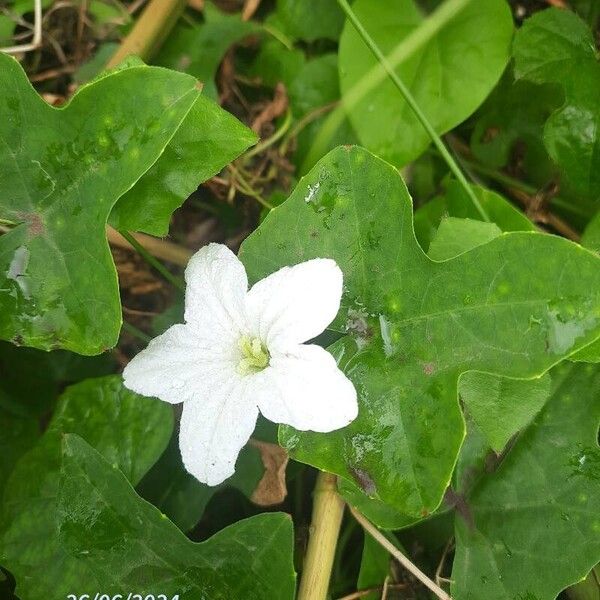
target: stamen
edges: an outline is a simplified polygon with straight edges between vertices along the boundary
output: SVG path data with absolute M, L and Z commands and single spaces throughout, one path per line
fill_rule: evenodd
M 248 336 L 242 336 L 239 341 L 238 345 L 242 353 L 242 357 L 238 366 L 239 372 L 244 375 L 259 372 L 268 366 L 270 358 L 268 350 L 257 337 L 251 338 Z

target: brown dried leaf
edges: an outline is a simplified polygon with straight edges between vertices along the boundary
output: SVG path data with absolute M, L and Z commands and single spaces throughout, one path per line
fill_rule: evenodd
M 254 439 L 251 439 L 249 444 L 257 449 L 260 453 L 265 470 L 262 478 L 258 484 L 251 497 L 252 502 L 261 506 L 269 506 L 282 503 L 287 494 L 287 490 L 285 478 L 286 467 L 289 459 L 287 452 L 278 445 Z

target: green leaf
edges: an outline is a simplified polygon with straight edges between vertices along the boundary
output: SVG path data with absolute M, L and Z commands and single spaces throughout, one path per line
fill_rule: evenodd
M 338 491 L 349 505 L 356 509 L 379 527 L 386 530 L 397 530 L 406 528 L 411 526 L 420 520 L 420 517 L 416 517 L 403 514 L 388 504 L 378 499 L 369 496 L 358 486 L 365 484 L 369 485 L 368 480 L 364 479 L 364 474 L 357 470 L 356 474 L 358 485 L 343 478 L 338 479 Z
M 155 399 L 141 396 L 124 387 L 120 376 L 113 375 L 102 378 L 89 379 L 68 388 L 62 396 L 49 426 L 49 431 L 62 434 L 75 433 L 82 437 L 105 457 L 112 464 L 120 469 L 133 484 L 137 483 L 165 450 L 173 429 L 173 412 L 171 406 Z
M 529 424 L 548 399 L 550 394 L 550 379 L 547 375 L 539 379 L 527 380 L 512 380 L 482 373 L 469 372 L 461 377 L 459 388 L 460 396 L 475 423 L 484 434 L 488 443 L 496 452 L 500 452 L 515 433 Z
M 505 167 L 518 156 L 519 167 L 534 178 L 535 184 L 544 185 L 556 175 L 556 169 L 549 157 L 543 142 L 543 126 L 548 118 L 562 103 L 554 85 L 537 85 L 525 80 L 514 81 L 512 69 L 508 69 L 506 74 L 477 113 L 475 125 L 470 140 L 471 149 L 475 157 L 484 164 L 494 168 Z
M 344 271 L 346 289 L 340 310 L 330 329 L 349 334 L 329 348 L 358 390 L 360 415 L 351 425 L 328 435 L 280 428 L 280 440 L 294 458 L 356 482 L 367 493 L 409 516 L 422 517 L 436 509 L 449 481 L 464 434 L 464 424 L 457 400 L 457 383 L 460 373 L 475 370 L 516 378 L 533 378 L 600 336 L 600 258 L 563 239 L 537 233 L 508 233 L 451 260 L 438 263 L 426 257 L 413 237 L 411 201 L 397 170 L 364 150 L 350 147 L 333 150 L 306 176 L 285 203 L 270 213 L 258 230 L 244 242 L 240 255 L 253 282 L 281 267 L 316 257 L 333 257 Z M 533 276 L 531 265 L 545 277 Z
M 552 371 L 552 397 L 535 421 L 518 440 L 495 472 L 485 474 L 466 500 L 467 518 L 456 516 L 456 550 L 452 575 L 452 596 L 458 600 L 513 600 L 517 598 L 554 599 L 562 589 L 584 577 L 600 558 L 600 450 L 596 444 L 600 415 L 600 369 L 594 365 L 574 365 L 564 364 Z
M 137 496 L 125 477 L 77 435 L 65 435 L 51 446 L 53 464 L 36 472 L 36 480 L 26 482 L 22 470 L 18 481 L 22 485 L 6 498 L 3 520 L 2 560 L 17 578 L 17 594 L 30 600 L 45 600 L 51 597 L 63 597 L 72 592 L 93 594 L 99 590 L 112 595 L 129 589 L 141 594 L 178 594 L 191 600 L 209 597 L 213 600 L 237 598 L 292 600 L 294 592 L 294 575 L 292 563 L 292 526 L 290 518 L 282 514 L 266 514 L 239 522 L 200 544 L 193 544 L 155 508 Z M 52 504 L 53 510 L 46 510 L 42 519 L 33 510 Z M 32 530 L 34 521 L 41 526 Z
M 185 470 L 182 463 L 178 439 L 178 432 L 175 432 L 167 449 L 141 482 L 138 488 L 140 495 L 153 504 L 184 532 L 192 530 L 201 519 L 207 504 L 216 493 L 227 487 L 233 486 L 239 489 L 249 498 L 263 476 L 264 468 L 258 450 L 248 445 L 243 448 L 237 460 L 235 474 L 223 484 L 212 487 L 201 483 Z
M 203 24 L 191 28 L 182 22 L 176 26 L 155 58 L 154 62 L 161 66 L 186 72 L 201 81 L 204 86 L 203 91 L 205 95 L 214 100 L 218 98 L 218 94 L 214 79 L 220 63 L 229 47 L 251 34 L 261 31 L 260 27 L 252 21 L 243 21 L 240 15 L 230 15 L 221 12 L 211 4 L 207 2 L 204 9 L 205 20 Z
M 474 422 L 484 434 L 490 446 L 499 453 L 513 435 L 528 424 L 542 407 L 550 395 L 550 380 L 548 376 L 532 380 L 515 380 L 477 372 L 469 372 L 462 376 L 459 383 L 459 394 Z M 495 224 L 472 220 L 449 217 L 442 221 L 430 245 L 428 256 L 435 260 L 446 260 L 491 240 L 501 234 L 501 230 Z
M 116 343 L 122 322 L 116 273 L 105 236 L 105 225 L 113 204 L 156 162 L 199 95 L 192 77 L 151 67 L 135 67 L 114 72 L 81 88 L 66 107 L 57 109 L 46 104 L 32 88 L 18 63 L 5 55 L 0 55 L 0 86 L 2 90 L 0 130 L 0 217 L 18 224 L 0 238 L 0 337 L 46 350 L 61 347 L 85 354 L 97 354 Z
M 310 60 L 303 65 L 289 86 L 288 92 L 291 106 L 295 117 L 299 119 L 311 113 L 311 117 L 315 116 L 314 111 L 333 108 L 333 104 L 339 100 L 340 96 L 338 77 L 338 54 L 329 53 Z M 326 110 L 323 115 L 308 122 L 298 134 L 293 158 L 296 165 L 300 166 L 306 157 L 329 110 Z M 348 120 L 346 118 L 329 141 L 326 151 L 344 143 L 356 143 L 356 137 Z
M 295 39 L 300 39 L 310 42 L 324 38 L 335 40 L 339 38 L 344 22 L 344 15 L 335 0 L 321 0 L 317 3 L 310 0 L 277 0 L 276 16 L 285 33 Z
M 359 573 L 357 584 L 357 589 L 360 590 L 383 585 L 386 578 L 389 575 L 391 562 L 389 553 L 377 542 L 369 535 L 365 533 L 364 537 L 363 548 Z M 372 592 L 367 595 L 363 596 L 364 600 L 378 600 L 382 597 L 380 592 Z
M 460 219 L 453 217 L 445 217 L 441 222 L 432 240 L 427 254 L 433 260 L 441 261 L 450 259 L 464 252 L 490 241 L 502 233 L 501 229 L 493 223 L 488 223 L 470 219 Z
M 24 417 L 10 412 L 0 407 L 0 454 L 3 458 L 0 462 L 0 499 L 2 497 L 7 480 L 15 465 L 21 457 L 24 454 L 33 447 L 41 434 L 41 427 L 39 421 L 32 417 Z
M 353 5 L 353 10 L 384 53 L 389 56 L 400 53 L 399 59 L 392 61 L 397 73 L 409 88 L 418 104 L 438 133 L 444 133 L 465 120 L 485 99 L 499 79 L 509 58 L 513 26 L 511 12 L 505 0 L 464 0 L 451 14 L 446 10 L 446 18 L 435 17 L 435 21 L 425 26 L 422 14 L 413 0 L 357 0 Z M 405 165 L 424 151 L 431 139 L 397 90 L 387 77 L 347 108 L 350 120 L 362 144 L 397 166 Z M 371 70 L 382 70 L 351 24 L 347 21 L 340 42 L 340 80 L 343 99 L 353 88 L 367 85 Z
M 578 194 L 594 199 L 599 198 L 600 180 L 600 159 L 597 151 L 598 139 L 597 131 L 600 127 L 600 110 L 597 100 L 600 94 L 600 66 L 597 61 L 594 37 L 585 23 L 572 12 L 558 9 L 549 9 L 537 13 L 526 21 L 515 37 L 513 52 L 515 60 L 515 77 L 537 83 L 554 83 L 560 85 L 564 92 L 564 104 L 549 117 L 544 128 L 544 142 L 551 157 L 561 169 L 568 185 Z
M 256 78 L 265 86 L 274 87 L 281 82 L 285 85 L 286 89 L 291 87 L 302 70 L 306 61 L 304 54 L 301 50 L 286 47 L 282 42 L 277 39 L 265 39 L 261 44 L 258 52 L 252 63 L 249 66 L 247 75 Z
M 600 212 L 595 217 L 591 219 L 582 235 L 581 242 L 582 246 L 589 249 L 597 254 L 600 254 Z M 600 363 L 600 340 L 597 340 L 572 356 L 571 359 L 576 361 Z
M 581 240 L 581 245 L 599 254 L 600 254 L 600 212 L 598 212 L 590 221 L 583 232 Z
M 171 215 L 197 188 L 200 183 L 210 178 L 257 141 L 257 135 L 208 98 L 199 95 L 184 121 L 154 166 L 139 180 L 137 184 L 118 201 L 110 215 L 111 224 L 118 229 L 142 231 L 158 236 L 165 236 L 168 232 Z
M 414 219 L 415 233 L 420 244 L 424 251 L 428 249 L 444 217 L 454 217 L 462 219 L 480 220 L 481 216 L 474 207 L 472 200 L 468 197 L 460 184 L 454 180 L 446 181 L 444 194 L 433 199 L 415 211 Z M 490 217 L 490 220 L 504 232 L 521 231 L 536 231 L 535 227 L 529 219 L 499 194 L 479 186 L 473 185 L 472 187 L 482 205 Z

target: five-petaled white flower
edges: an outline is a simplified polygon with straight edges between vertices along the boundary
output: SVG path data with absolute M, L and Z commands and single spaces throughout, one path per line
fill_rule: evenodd
M 238 453 L 253 432 L 259 411 L 269 420 L 290 425 L 299 430 L 327 432 L 344 427 L 356 418 L 358 410 L 355 387 L 338 368 L 335 359 L 321 347 L 304 343 L 321 333 L 337 315 L 342 293 L 342 272 L 332 259 L 315 259 L 290 267 L 285 267 L 255 284 L 249 291 L 244 266 L 226 246 L 211 243 L 196 253 L 186 268 L 185 324 L 174 325 L 154 340 L 127 365 L 123 374 L 125 386 L 141 394 L 156 397 L 170 403 L 184 402 L 180 427 L 180 448 L 185 468 L 202 482 L 215 486 L 233 474 Z

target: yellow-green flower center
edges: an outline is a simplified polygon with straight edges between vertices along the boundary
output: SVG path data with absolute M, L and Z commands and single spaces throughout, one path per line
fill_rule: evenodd
M 242 357 L 239 364 L 238 369 L 241 374 L 245 375 L 258 372 L 262 370 L 268 366 L 270 358 L 269 352 L 259 339 L 255 337 L 243 336 L 239 342 L 239 347 L 242 353 Z

